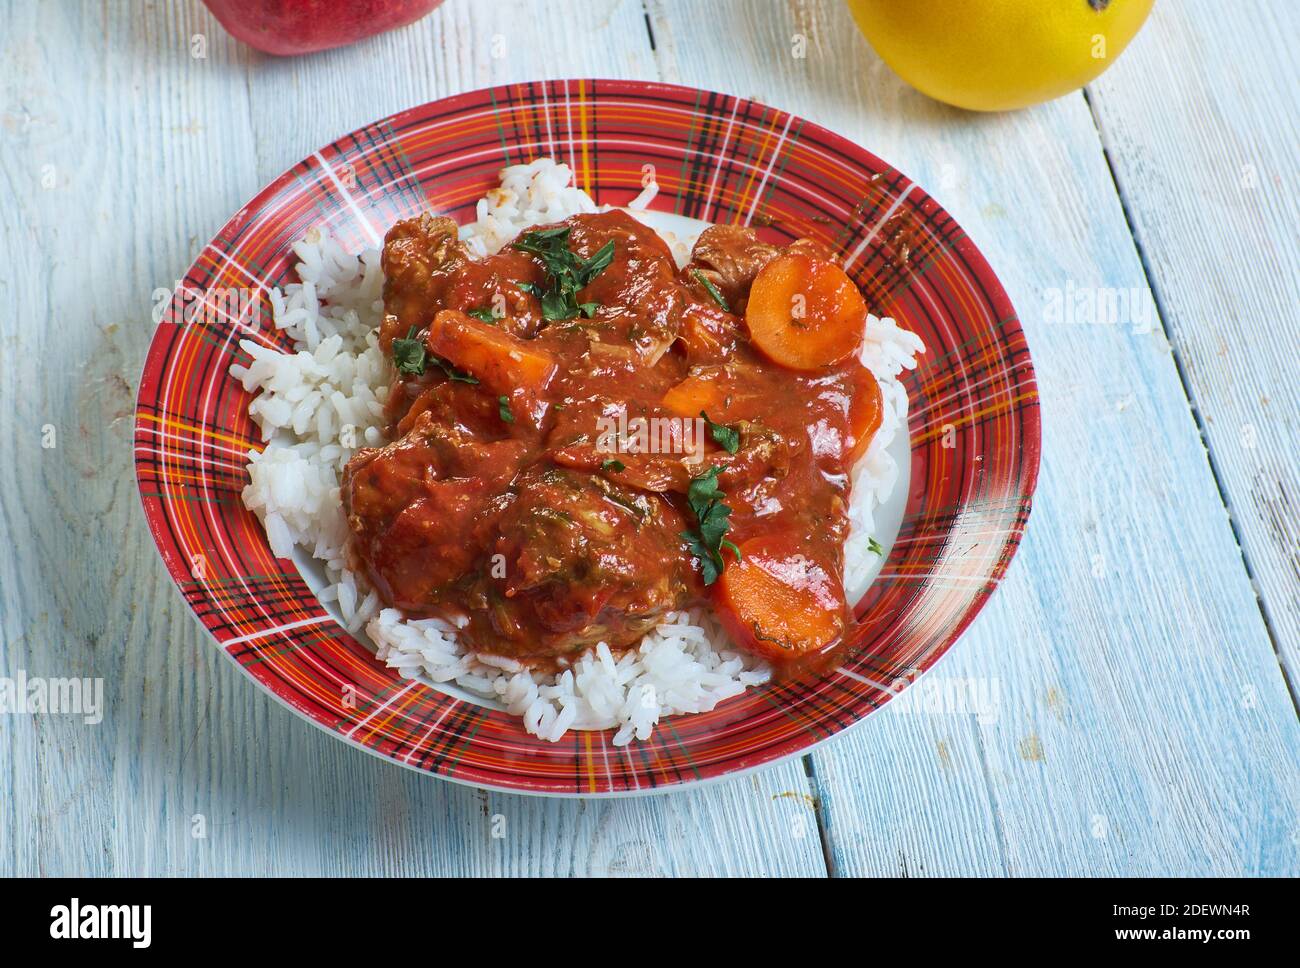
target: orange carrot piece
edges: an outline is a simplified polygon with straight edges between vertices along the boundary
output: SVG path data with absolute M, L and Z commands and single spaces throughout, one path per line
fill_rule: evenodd
M 879 384 L 872 371 L 858 364 L 852 376 L 853 398 L 849 408 L 849 420 L 848 463 L 853 464 L 865 453 L 882 423 L 883 400 Z
M 740 559 L 729 563 L 714 587 L 719 617 L 737 645 L 747 651 L 777 663 L 793 661 L 830 645 L 843 634 L 846 608 L 841 584 L 822 566 L 802 553 L 796 536 L 778 533 L 748 539 L 740 545 Z
M 688 376 L 666 392 L 660 404 L 668 411 L 678 416 L 694 418 L 702 411 L 708 411 L 711 415 L 721 414 L 725 407 L 727 388 L 716 374 Z
M 426 340 L 426 349 L 478 379 L 485 388 L 495 394 L 510 394 L 520 389 L 533 398 L 539 398 L 558 371 L 558 365 L 549 353 L 497 327 L 488 324 L 455 310 L 443 310 L 437 314 L 430 326 Z
M 830 262 L 794 252 L 773 259 L 760 271 L 752 286 L 745 316 L 753 343 L 775 363 L 797 370 L 813 370 L 842 361 L 862 344 L 867 313 L 864 298 L 841 268 Z

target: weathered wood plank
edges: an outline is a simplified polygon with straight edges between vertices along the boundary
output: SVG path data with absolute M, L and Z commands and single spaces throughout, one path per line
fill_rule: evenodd
M 1091 87 L 1091 102 L 1197 416 L 1281 658 L 1289 674 L 1293 697 L 1300 681 L 1300 355 L 1300 182 L 1295 161 L 1300 155 L 1300 77 L 1292 45 L 1300 30 L 1300 9 L 1294 4 L 1251 2 L 1224 5 L 1194 0 L 1158 5 L 1146 30 L 1143 56 L 1125 58 Z M 1169 90 L 1169 77 L 1178 76 L 1177 96 Z
M 1018 115 L 983 117 L 947 109 L 904 87 L 871 52 L 838 2 L 807 2 L 789 6 L 695 1 L 650 3 L 663 77 L 761 98 L 855 138 L 917 179 L 952 211 L 997 269 L 1026 326 L 1042 391 L 1045 425 L 1042 478 L 1028 536 L 1007 580 L 957 648 L 892 711 L 875 717 L 812 757 L 836 873 L 1190 874 L 1295 873 L 1300 867 L 1293 837 L 1299 794 L 1300 731 L 1114 189 L 1086 101 L 1079 94 Z M 1047 321 L 1052 299 L 1079 290 L 1132 292 L 1131 312 L 1121 326 Z M 967 701 L 926 712 L 928 691 L 948 686 L 999 697 L 994 721 L 980 724 Z M 1125 58 L 1152 57 L 1155 35 L 1139 40 Z
M 198 3 L 46 8 L 0 1 L 0 135 L 0 262 L 0 432 L 12 447 L 0 470 L 0 674 L 105 677 L 107 716 L 93 728 L 66 717 L 7 718 L 0 725 L 0 772 L 14 779 L 0 806 L 0 872 L 59 874 L 822 874 L 824 865 L 806 774 L 799 762 L 687 794 L 630 801 L 562 802 L 487 794 L 412 774 L 348 748 L 276 706 L 221 657 L 188 615 L 159 564 L 139 511 L 131 465 L 130 423 L 136 381 L 148 340 L 151 291 L 170 284 L 224 220 L 265 181 L 322 144 L 385 113 L 482 84 L 572 73 L 609 75 L 650 70 L 640 3 L 452 3 L 415 27 L 345 50 L 292 61 L 271 61 L 233 44 Z M 41 429 L 54 425 L 58 446 L 42 450 Z M 195 35 L 202 35 L 207 57 L 191 57 Z M 506 57 L 493 58 L 493 35 L 504 38 Z M 54 187 L 40 187 L 46 164 L 54 167 Z

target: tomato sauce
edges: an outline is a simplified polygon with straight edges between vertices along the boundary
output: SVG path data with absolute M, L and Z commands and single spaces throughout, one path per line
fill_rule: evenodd
M 471 648 L 554 671 L 597 642 L 625 651 L 672 611 L 711 602 L 740 646 L 791 668 L 834 650 L 852 621 L 842 584 L 851 466 L 879 425 L 880 391 L 855 354 L 829 365 L 795 370 L 781 365 L 754 346 L 744 313 L 755 277 L 780 251 L 746 229 L 719 226 L 704 232 L 688 265 L 679 271 L 663 239 L 629 215 L 612 210 L 530 230 L 496 256 L 469 259 L 450 220 L 424 216 L 398 223 L 386 238 L 383 346 L 398 368 L 387 402 L 390 445 L 356 453 L 342 482 L 353 556 L 386 603 L 414 616 L 439 616 L 457 623 Z M 813 244 L 801 242 L 784 250 L 820 255 Z M 747 545 L 757 549 L 748 564 L 735 553 Z

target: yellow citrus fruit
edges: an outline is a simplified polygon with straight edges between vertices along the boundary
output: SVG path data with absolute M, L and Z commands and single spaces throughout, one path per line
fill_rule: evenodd
M 1146 20 L 1155 0 L 847 0 L 861 30 L 885 62 L 907 82 L 935 99 L 972 110 L 997 111 L 1023 107 L 1064 95 L 1096 78 L 1119 56 Z

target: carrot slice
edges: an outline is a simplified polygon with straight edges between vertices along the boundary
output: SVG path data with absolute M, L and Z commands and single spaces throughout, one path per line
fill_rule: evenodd
M 714 587 L 719 616 L 738 647 L 777 663 L 792 661 L 833 643 L 844 631 L 846 606 L 840 582 L 821 565 L 804 554 L 795 535 L 777 533 L 752 538 L 740 544 L 740 560 L 730 562 Z
M 721 413 L 725 406 L 727 387 L 717 373 L 689 376 L 666 392 L 661 401 L 662 406 L 671 413 L 683 417 L 696 417 L 703 410 L 715 414 Z
M 430 326 L 426 342 L 427 349 L 478 379 L 485 388 L 496 394 L 508 394 L 521 389 L 536 397 L 544 391 L 558 370 L 558 365 L 549 353 L 497 327 L 487 324 L 456 310 L 443 310 L 437 314 Z
M 867 311 L 862 295 L 842 269 L 830 262 L 798 253 L 791 253 L 776 258 L 767 263 L 754 280 L 745 314 L 752 341 L 767 356 L 778 364 L 797 370 L 813 370 L 842 361 L 862 344 Z
M 882 423 L 883 401 L 879 384 L 874 375 L 868 368 L 859 365 L 852 375 L 853 397 L 849 409 L 849 420 L 848 463 L 853 464 L 863 456 Z

